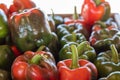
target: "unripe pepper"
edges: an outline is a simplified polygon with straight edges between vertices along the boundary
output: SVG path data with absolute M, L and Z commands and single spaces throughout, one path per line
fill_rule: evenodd
M 26 50 L 31 50 L 35 51 L 39 46 L 44 45 L 50 48 L 50 49 L 52 53 L 57 53 L 54 51 L 57 51 L 56 47 L 57 45 L 57 35 L 55 33 L 51 32 L 50 27 L 47 20 L 47 15 L 45 15 L 43 11 L 37 8 L 32 8 L 30 9 L 24 10 L 23 12 L 16 14 L 12 15 L 10 21 L 10 27 L 12 39 L 13 42 L 21 52 L 28 51 Z
M 74 44 L 75 45 L 77 46 L 78 56 L 79 59 L 84 59 L 88 60 L 92 62 L 95 60 L 96 56 L 96 52 L 94 48 L 92 47 L 88 41 L 84 41 L 80 43 L 79 44 L 74 42 L 69 43 L 64 45 L 59 52 L 59 59 L 62 60 L 68 59 L 72 58 L 72 51 L 70 47 L 70 46 Z
M 97 22 L 95 23 L 97 24 L 94 24 L 92 33 L 91 34 L 89 38 L 89 41 L 94 48 L 95 48 L 98 53 L 102 51 L 105 51 L 111 48 L 107 47 L 111 45 L 111 44 L 115 44 L 116 47 L 119 51 L 120 47 L 119 45 L 120 43 L 120 37 L 119 39 L 120 35 L 119 30 L 116 26 L 111 24 L 107 24 L 104 22 L 99 21 Z
M 7 16 L 3 10 L 4 9 L 0 9 L 0 44 L 5 44 L 7 38 L 9 34 L 8 21 Z
M 116 71 L 120 71 L 120 54 L 118 54 L 117 49 L 116 49 L 114 44 L 111 44 L 110 47 L 111 50 L 110 50 L 103 52 L 99 53 L 96 60 L 95 60 L 94 64 L 96 65 L 98 71 L 98 75 L 101 79 L 101 77 L 105 77 L 111 73 L 112 72 Z

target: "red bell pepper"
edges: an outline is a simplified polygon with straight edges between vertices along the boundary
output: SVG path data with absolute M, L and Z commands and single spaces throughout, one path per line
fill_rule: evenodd
M 18 56 L 14 61 L 12 65 L 11 70 L 12 79 L 15 80 L 58 80 L 57 68 L 55 64 L 55 61 L 53 56 L 50 52 L 40 51 L 33 52 L 31 51 L 27 51 L 22 55 Z
M 18 12 L 25 9 L 29 9 L 35 7 L 36 7 L 36 5 L 33 1 L 29 0 L 13 0 L 13 4 L 10 5 L 9 10 L 9 14 L 12 14 L 14 12 Z
M 75 45 L 73 45 L 71 46 L 72 52 L 72 59 L 68 59 L 61 61 L 58 62 L 57 66 L 59 73 L 59 80 L 96 80 L 97 78 L 97 70 L 94 64 L 86 60 L 82 59 L 78 60 L 78 54 L 77 49 Z
M 81 15 L 84 19 L 87 25 L 89 25 L 88 28 L 90 31 L 91 29 L 91 28 L 94 23 L 95 22 L 99 20 L 105 21 L 110 17 L 111 11 L 110 4 L 104 0 L 84 0 L 84 2 L 82 6 L 81 13 Z
M 6 5 L 3 3 L 0 4 L 0 9 L 1 9 L 6 13 L 4 14 L 8 15 L 8 10 L 7 5 Z

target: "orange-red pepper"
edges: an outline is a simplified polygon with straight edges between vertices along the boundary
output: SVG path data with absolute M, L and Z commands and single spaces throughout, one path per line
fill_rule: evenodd
M 25 9 L 29 9 L 35 7 L 36 7 L 36 5 L 33 1 L 29 0 L 13 0 L 13 4 L 10 5 L 9 10 L 9 14 L 12 14 L 14 12 L 18 12 Z
M 68 59 L 61 61 L 60 60 L 57 64 L 57 66 L 59 73 L 59 80 L 96 80 L 97 78 L 97 70 L 94 64 L 86 60 L 82 59 L 78 60 L 78 54 L 77 49 L 75 45 L 73 45 L 71 46 L 72 52 L 72 59 Z
M 84 2 L 82 6 L 81 12 L 81 16 L 83 17 L 87 25 L 89 25 L 88 28 L 90 31 L 91 29 L 91 28 L 94 23 L 95 22 L 99 20 L 106 21 L 110 16 L 111 12 L 111 8 L 109 3 L 104 0 L 84 0 Z

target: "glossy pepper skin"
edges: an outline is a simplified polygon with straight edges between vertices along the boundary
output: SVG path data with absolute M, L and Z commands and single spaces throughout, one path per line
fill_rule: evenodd
M 8 23 L 7 16 L 3 10 L 1 8 L 0 10 L 0 44 L 5 44 L 6 42 L 6 40 L 9 34 Z
M 52 19 L 53 19 L 53 20 L 55 24 L 55 30 L 57 26 L 64 23 L 64 21 L 63 17 L 59 15 L 55 15 L 54 11 L 52 10 L 51 9 L 52 13 L 49 17 Z
M 84 41 L 88 41 L 87 40 L 83 34 L 81 33 L 71 33 L 73 34 L 69 34 L 62 37 L 60 41 L 61 47 L 62 47 L 66 44 L 73 42 L 75 42 L 79 44 L 80 43 Z
M 105 52 L 102 52 L 98 54 L 97 58 L 94 63 L 96 66 L 98 71 L 98 75 L 101 79 L 101 77 L 105 77 L 111 73 L 112 72 L 116 71 L 120 71 L 120 64 L 119 59 L 120 61 L 120 53 L 119 55 L 116 49 L 114 44 L 111 44 L 110 48 L 112 49 Z
M 116 47 L 119 51 L 120 47 L 119 45 L 120 43 L 120 38 L 119 40 L 120 34 L 118 28 L 117 29 L 115 25 L 107 24 L 103 22 L 101 22 L 99 23 L 94 25 L 93 30 L 89 39 L 90 44 L 95 48 L 97 52 L 105 51 L 111 48 L 107 47 L 111 45 L 111 44 L 115 44 Z
M 15 56 L 11 48 L 9 47 L 11 46 L 5 45 L 0 45 L 0 69 L 3 69 L 9 71 L 11 70 L 11 67 L 13 60 L 14 62 Z
M 71 24 L 66 25 L 68 24 L 61 24 L 57 26 L 57 33 L 59 40 L 65 35 L 73 33 L 82 33 L 86 38 L 87 40 L 88 36 L 88 33 L 86 29 L 84 28 L 82 24 L 78 23 L 69 23 Z
M 0 3 L 0 9 L 1 9 L 6 13 L 4 14 L 8 15 L 8 9 L 6 4 L 2 3 Z
M 55 60 L 53 56 L 50 52 L 42 51 L 37 51 L 35 52 L 31 51 L 27 51 L 22 55 L 18 56 L 14 61 L 12 65 L 11 70 L 12 79 L 15 80 L 58 80 L 58 77 L 57 68 L 55 64 Z
M 106 77 L 98 79 L 99 80 L 119 80 L 120 78 L 120 71 L 114 71 L 116 72 L 112 72 Z
M 84 2 L 82 6 L 81 13 L 81 15 L 84 19 L 87 25 L 90 25 L 87 27 L 89 30 L 90 32 L 91 28 L 95 21 L 96 21 L 100 20 L 105 21 L 109 18 L 111 13 L 111 9 L 110 5 L 107 1 L 103 0 L 84 0 Z
M 11 25 L 10 27 L 12 39 L 13 42 L 21 52 L 24 52 L 28 50 L 32 50 L 35 51 L 39 46 L 44 45 L 50 48 L 51 52 L 54 53 L 56 53 L 54 52 L 58 50 L 56 48 L 57 44 L 57 35 L 55 33 L 51 32 L 50 27 L 47 20 L 47 16 L 45 15 L 43 11 L 37 8 L 30 8 L 32 9 L 28 9 L 20 13 L 16 14 L 15 14 L 12 16 L 11 17 L 10 24 L 11 22 L 10 26 Z
M 72 51 L 70 47 L 70 46 L 74 44 L 75 45 L 77 46 L 78 56 L 79 59 L 85 59 L 93 62 L 94 61 L 96 57 L 96 53 L 95 49 L 91 46 L 90 45 L 88 41 L 84 41 L 80 43 L 80 44 L 73 42 L 67 44 L 63 46 L 63 49 L 62 47 L 59 53 L 59 58 L 60 60 L 69 59 L 72 57 L 72 52 L 70 51 Z
M 77 49 L 75 45 L 71 45 L 72 53 L 72 58 L 70 59 L 63 60 L 58 62 L 57 65 L 59 73 L 59 80 L 82 80 L 80 79 L 85 80 L 96 80 L 97 78 L 97 70 L 94 64 L 86 60 L 82 59 L 78 59 L 78 54 Z
M 28 9 L 36 7 L 36 4 L 31 0 L 13 0 L 13 4 L 11 4 L 8 11 L 10 15 L 9 15 L 10 17 L 12 13 L 13 14 L 15 12 L 19 12 L 25 9 Z

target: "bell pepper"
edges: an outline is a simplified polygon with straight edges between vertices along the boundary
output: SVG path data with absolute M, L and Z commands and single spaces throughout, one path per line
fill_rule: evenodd
M 47 20 L 46 16 L 43 11 L 37 8 L 30 8 L 32 9 L 28 9 L 20 13 L 12 15 L 10 21 L 10 27 L 12 40 L 13 44 L 15 44 L 16 47 L 22 52 L 24 52 L 28 50 L 32 50 L 35 51 L 39 46 L 44 45 L 48 47 L 49 49 L 50 47 L 50 49 L 53 54 L 56 53 L 57 49 L 57 43 L 58 39 L 56 34 L 53 32 L 51 32 L 50 27 Z
M 0 9 L 1 9 L 6 13 L 4 14 L 8 15 L 8 9 L 6 4 L 2 3 L 0 3 Z
M 58 25 L 56 30 L 58 31 L 56 32 L 58 36 L 59 40 L 64 36 L 68 34 L 75 33 L 82 33 L 86 38 L 87 39 L 88 39 L 88 35 L 89 35 L 87 31 L 83 26 L 82 24 L 78 23 L 73 23 L 69 24 L 68 25 L 66 24 L 62 24 Z
M 59 80 L 96 80 L 97 78 L 97 70 L 94 64 L 86 60 L 82 59 L 78 59 L 78 54 L 77 47 L 75 45 L 71 45 L 71 47 L 72 53 L 71 51 L 72 55 L 72 58 L 70 59 L 66 59 L 58 62 L 57 65 L 58 70 L 59 74 Z
M 109 18 L 111 13 L 111 9 L 110 5 L 107 1 L 103 0 L 84 0 L 84 2 L 82 6 L 81 13 L 81 15 L 85 21 L 88 26 L 87 28 L 90 30 L 91 30 L 92 26 L 94 23 L 95 22 L 99 20 L 105 21 Z
M 0 69 L 0 80 L 12 80 L 10 78 L 10 74 L 5 70 Z
M 59 52 L 59 58 L 60 60 L 69 59 L 72 57 L 71 49 L 70 46 L 74 44 L 75 45 L 77 46 L 78 56 L 79 59 L 84 59 L 88 60 L 92 62 L 94 61 L 96 57 L 96 53 L 95 49 L 91 46 L 90 45 L 88 41 L 84 41 L 79 44 L 74 42 L 72 42 L 67 44 L 63 46 Z
M 111 73 L 106 77 L 98 79 L 99 80 L 119 80 L 120 78 L 120 71 L 116 71 Z
M 0 44 L 5 44 L 7 38 L 9 34 L 8 23 L 7 16 L 3 10 L 1 8 L 0 11 Z
M 52 13 L 49 17 L 52 19 L 53 19 L 54 23 L 55 23 L 55 27 L 57 27 L 59 25 L 64 23 L 64 21 L 63 17 L 59 15 L 55 15 L 53 9 L 51 9 Z
M 48 16 L 48 20 L 50 27 L 51 31 L 56 32 L 56 30 L 55 21 L 51 18 L 53 17 Z
M 102 51 L 105 51 L 111 48 L 107 47 L 111 45 L 111 44 L 115 44 L 116 47 L 119 51 L 120 47 L 119 45 L 120 43 L 120 38 L 119 40 L 120 34 L 118 28 L 117 28 L 114 26 L 110 24 L 105 24 L 104 22 L 100 22 L 100 23 L 94 25 L 93 30 L 89 39 L 89 41 L 91 44 L 95 49 L 98 53 Z
M 97 31 L 107 28 L 109 30 L 111 30 L 115 28 L 117 28 L 118 29 L 116 21 L 115 23 L 112 18 L 109 18 L 108 20 L 104 22 L 102 21 L 96 21 L 93 26 L 92 29 L 92 33 L 93 31 Z
M 6 45 L 0 45 L 0 69 L 3 69 L 9 71 L 11 70 L 11 66 L 13 61 L 15 58 L 14 54 L 11 49 L 10 46 Z
M 116 71 L 120 71 L 120 54 L 118 54 L 117 49 L 116 49 L 114 44 L 111 44 L 110 47 L 112 49 L 104 52 L 100 52 L 97 57 L 97 58 L 94 63 L 96 65 L 98 72 L 98 74 L 99 78 L 104 77 L 105 77 L 111 73 L 112 72 Z
M 71 33 L 73 34 L 69 34 L 62 37 L 60 41 L 61 47 L 62 47 L 66 44 L 73 42 L 75 42 L 79 44 L 84 41 L 88 41 L 87 40 L 83 34 L 81 33 Z
M 9 10 L 10 11 L 8 11 L 10 15 L 15 12 L 19 12 L 25 9 L 28 9 L 36 7 L 36 4 L 31 0 L 13 0 L 13 3 L 10 5 Z
M 34 52 L 33 51 L 29 51 L 23 52 L 25 53 L 21 55 L 16 58 L 13 63 L 11 69 L 12 80 L 58 80 L 58 74 L 56 65 L 55 60 L 52 54 L 52 53 L 44 51 L 41 51 L 41 48 L 40 50 L 40 52 L 38 48 L 38 51 Z

